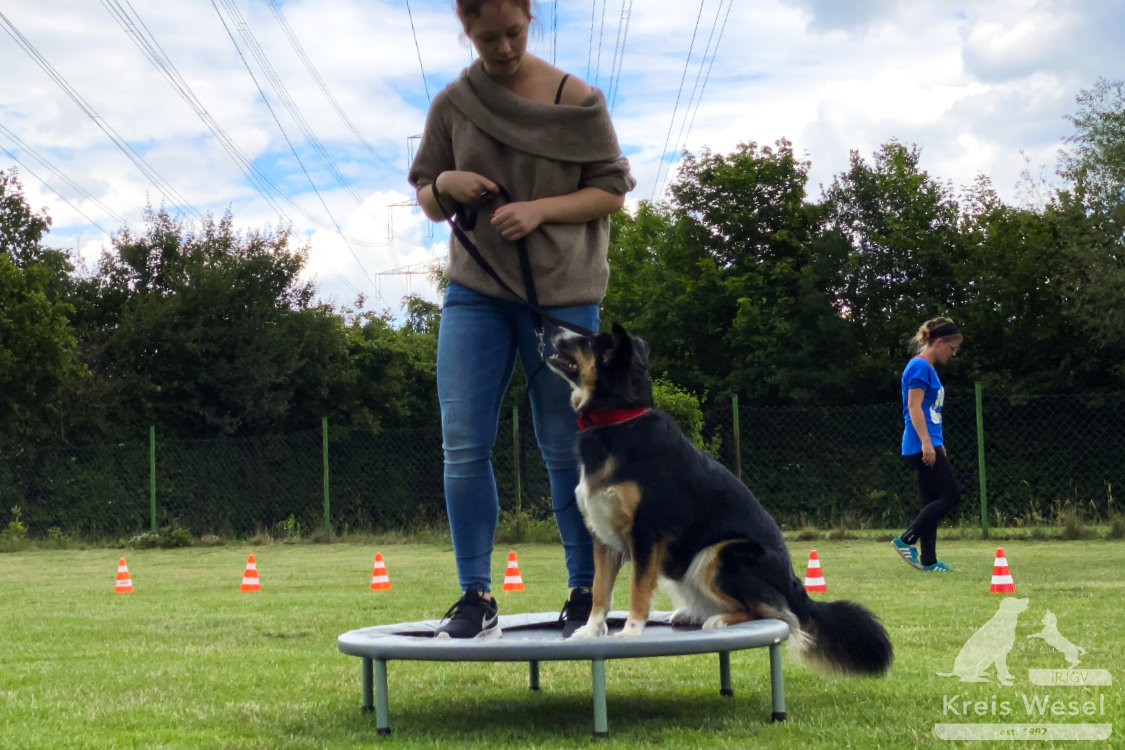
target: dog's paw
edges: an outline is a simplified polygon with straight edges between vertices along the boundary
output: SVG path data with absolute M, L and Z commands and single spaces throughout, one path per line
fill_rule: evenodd
M 678 608 L 670 615 L 669 622 L 673 625 L 690 625 L 697 624 L 697 620 L 694 618 L 689 610 L 685 608 Z
M 714 615 L 705 620 L 701 627 L 704 629 L 719 629 L 727 627 L 727 624 L 722 615 Z
M 604 621 L 599 623 L 591 621 L 574 631 L 569 637 L 569 639 L 583 639 L 601 637 L 607 635 L 608 628 Z
M 629 617 L 620 632 L 614 634 L 619 637 L 635 637 L 639 636 L 644 632 L 645 626 L 645 622 L 641 620 L 635 620 Z

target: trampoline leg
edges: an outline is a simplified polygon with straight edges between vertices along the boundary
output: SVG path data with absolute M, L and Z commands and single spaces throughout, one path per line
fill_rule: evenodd
M 724 697 L 733 697 L 733 691 L 731 681 L 730 652 L 722 651 L 719 654 L 720 680 L 720 695 Z
M 769 648 L 772 699 L 773 709 L 771 721 L 777 722 L 786 721 L 786 708 L 784 694 L 784 682 L 782 668 L 782 651 L 781 643 L 774 643 Z
M 594 659 L 592 663 L 593 690 L 594 728 L 593 737 L 598 738 L 609 738 L 606 702 L 606 689 L 605 666 L 604 660 Z
M 537 692 L 540 688 L 539 671 L 539 663 L 536 659 L 529 662 L 529 689 Z
M 385 660 L 380 659 L 375 661 L 376 723 L 378 735 L 390 735 L 392 730 L 389 726 L 388 705 L 387 664 Z
M 373 684 L 372 669 L 373 671 L 372 659 L 365 656 L 362 660 L 362 686 L 363 698 L 362 711 L 367 712 L 374 711 L 373 690 L 372 686 Z

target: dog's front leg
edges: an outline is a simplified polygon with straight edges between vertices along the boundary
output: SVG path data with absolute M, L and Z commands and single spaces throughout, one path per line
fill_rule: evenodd
M 586 625 L 575 631 L 570 638 L 589 638 L 607 635 L 606 617 L 612 604 L 612 591 L 623 560 L 622 555 L 594 537 L 593 542 L 593 551 L 595 570 L 592 592 L 592 609 Z
M 629 615 L 623 628 L 618 635 L 626 637 L 638 636 L 643 633 L 650 610 L 652 598 L 657 586 L 659 573 L 662 566 L 666 545 L 663 541 L 640 550 L 640 545 L 634 543 L 633 569 Z

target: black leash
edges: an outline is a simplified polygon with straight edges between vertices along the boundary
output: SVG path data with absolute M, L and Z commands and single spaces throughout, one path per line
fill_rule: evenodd
M 528 299 L 524 299 L 504 281 L 481 253 L 479 249 L 465 232 L 474 230 L 477 218 L 477 210 L 464 211 L 460 203 L 456 212 L 451 214 L 445 207 L 436 186 L 437 176 L 431 184 L 432 194 L 453 233 L 477 264 L 515 300 L 529 309 L 537 333 L 539 355 L 542 362 L 528 378 L 529 385 L 546 365 L 544 357 L 545 343 L 544 319 L 554 325 L 585 336 L 594 336 L 595 332 L 555 316 L 548 310 L 539 305 L 525 237 L 516 241 L 520 266 Z M 561 508 L 551 510 L 556 516 L 576 504 L 575 496 Z M 503 186 L 499 185 L 500 197 L 506 202 L 512 202 L 511 196 Z
M 527 295 L 526 300 L 503 280 L 465 232 L 474 230 L 477 217 L 476 210 L 464 211 L 464 207 L 459 205 L 456 211 L 451 214 L 446 208 L 436 187 L 436 177 L 431 186 L 433 196 L 453 233 L 476 263 L 504 290 L 518 302 L 529 309 L 539 340 L 539 352 L 542 359 L 545 343 L 543 321 L 585 336 L 594 336 L 595 332 L 555 316 L 547 309 L 539 305 L 525 237 L 516 241 L 518 257 Z M 503 186 L 499 186 L 500 197 L 506 202 L 512 202 L 511 196 Z

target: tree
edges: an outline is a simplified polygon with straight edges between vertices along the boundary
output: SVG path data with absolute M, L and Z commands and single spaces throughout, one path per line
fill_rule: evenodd
M 1080 91 L 1076 98 L 1078 112 L 1066 118 L 1075 126 L 1075 133 L 1064 140 L 1070 146 L 1061 150 L 1059 174 L 1073 185 L 1075 194 L 1090 209 L 1110 209 L 1125 205 L 1125 81 L 1109 81 L 1099 78 L 1092 89 Z
M 840 286 L 835 292 L 841 312 L 845 315 L 860 350 L 866 355 L 856 378 L 860 400 L 897 398 L 895 375 L 907 350 L 905 343 L 923 320 L 955 310 L 964 299 L 964 291 L 958 283 L 957 268 L 964 256 L 958 233 L 958 206 L 948 185 L 940 184 L 919 168 L 920 151 L 916 146 L 908 147 L 892 141 L 875 153 L 870 164 L 853 150 L 849 171 L 838 176 L 824 194 L 823 204 L 827 214 L 827 228 L 840 234 L 851 245 Z
M 804 199 L 809 163 L 796 157 L 789 142 L 781 140 L 773 148 L 743 143 L 731 154 L 687 155 L 671 191 L 673 200 L 668 207 L 641 206 L 635 217 L 616 218 L 610 260 L 614 272 L 602 317 L 623 321 L 654 341 L 653 371 L 696 393 L 717 396 L 738 392 L 753 400 L 800 402 L 841 395 L 837 370 L 820 365 L 826 347 L 839 347 L 847 358 L 846 331 L 827 291 L 835 285 L 842 243 L 819 236 L 822 212 Z
M 958 267 L 958 285 L 963 291 L 963 301 L 951 312 L 968 337 L 964 357 L 950 362 L 950 373 L 968 386 L 969 379 L 981 381 L 990 394 L 1029 394 L 1069 390 L 1090 385 L 1088 375 L 1102 367 L 1066 311 L 1070 307 L 1065 282 L 1070 262 L 1060 250 L 1058 218 L 1054 215 L 1006 206 L 983 176 L 964 196 L 960 230 L 966 258 Z
M 157 423 L 177 435 L 195 437 L 258 434 L 293 426 L 292 415 L 323 414 L 327 406 L 326 370 L 345 345 L 342 329 L 327 307 L 312 305 L 313 287 L 297 278 L 305 262 L 305 250 L 291 248 L 289 231 L 236 233 L 230 213 L 217 222 L 208 216 L 197 233 L 163 211 L 148 209 L 144 234 L 124 230 L 113 238 L 114 253 L 104 253 L 96 276 L 79 287 L 78 301 L 84 351 L 93 377 L 87 391 L 98 412 L 86 414 L 90 428 L 122 436 L 138 435 L 148 424 Z
M 70 267 L 64 254 L 42 248 L 41 241 L 50 224 L 49 218 L 30 210 L 17 177 L 0 171 L 0 341 L 0 448 L 43 440 L 49 434 L 58 435 L 59 418 L 65 411 L 65 386 L 82 375 L 74 356 L 76 344 L 69 318 L 73 308 L 64 300 Z
M 1057 221 L 1060 248 L 1070 266 L 1065 282 L 1070 303 L 1065 313 L 1081 328 L 1085 337 L 1098 344 L 1118 385 L 1125 380 L 1125 308 L 1120 304 L 1125 291 L 1125 82 L 1099 79 L 1093 89 L 1081 91 L 1077 98 L 1078 112 L 1068 118 L 1075 125 L 1075 134 L 1065 139 L 1069 147 L 1061 153 L 1059 174 L 1068 181 L 1068 189 L 1062 190 L 1047 212 Z

